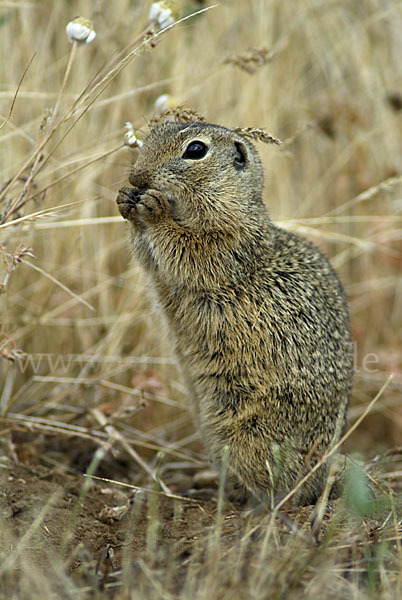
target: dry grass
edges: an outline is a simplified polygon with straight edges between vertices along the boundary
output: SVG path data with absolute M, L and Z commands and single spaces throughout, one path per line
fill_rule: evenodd
M 148 4 L 126 0 L 116 2 L 77 0 L 0 2 L 0 252 L 4 261 L 1 274 L 0 405 L 4 473 L 11 473 L 16 462 L 70 477 L 86 471 L 94 455 L 99 474 L 147 488 L 151 483 L 176 496 L 192 486 L 192 474 L 207 464 L 185 409 L 185 393 L 147 301 L 144 279 L 130 257 L 126 241 L 126 227 L 114 207 L 117 190 L 126 179 L 135 152 L 123 146 L 124 122 L 131 120 L 140 136 L 146 133 L 156 97 L 165 92 L 213 122 L 254 131 L 267 130 L 283 142 L 280 147 L 257 143 L 266 169 L 266 200 L 274 219 L 314 240 L 332 259 L 348 291 L 356 350 L 356 375 L 349 425 L 358 419 L 390 375 L 394 374 L 369 415 L 347 439 L 346 450 L 361 453 L 366 460 L 400 443 L 402 429 L 400 330 L 402 315 L 401 291 L 402 123 L 402 8 L 398 0 L 349 2 L 260 0 L 228 2 L 185 20 L 157 37 L 147 32 Z M 217 511 L 204 507 L 205 530 L 183 550 L 170 552 L 163 534 L 171 509 L 174 523 L 183 525 L 187 513 L 180 500 L 157 496 L 144 507 L 141 495 L 128 510 L 123 558 L 116 567 L 107 548 L 101 562 L 110 565 L 102 578 L 77 542 L 72 551 L 82 570 L 68 575 L 75 558 L 51 555 L 51 568 L 31 568 L 36 559 L 26 555 L 57 499 L 43 496 L 44 506 L 18 538 L 7 517 L 0 546 L 7 597 L 36 598 L 273 598 L 397 598 L 401 563 L 400 505 L 385 482 L 396 482 L 399 468 L 396 462 L 383 480 L 387 504 L 368 519 L 358 502 L 337 504 L 317 546 L 310 532 L 311 513 L 248 519 L 218 503 Z M 95 42 L 72 50 L 63 28 L 76 14 L 92 18 L 97 34 Z M 141 510 L 149 516 L 143 548 L 130 563 L 130 547 L 142 525 Z M 186 16 L 206 6 L 205 2 L 183 3 Z M 74 520 L 61 531 L 61 538 L 74 529 Z M 45 544 L 38 539 L 41 553 L 49 554 Z

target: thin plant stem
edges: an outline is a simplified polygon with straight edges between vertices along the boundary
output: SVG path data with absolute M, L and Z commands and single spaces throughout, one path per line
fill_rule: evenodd
M 19 210 L 24 203 L 29 200 L 39 196 L 40 194 L 44 193 L 49 189 L 54 186 L 78 172 L 86 168 L 92 164 L 110 155 L 123 148 L 125 144 L 119 144 L 118 146 L 99 155 L 95 158 L 84 164 L 61 176 L 42 188 L 38 191 L 30 195 L 24 200 L 21 205 L 21 201 L 9 214 L 9 216 L 15 212 Z M 14 224 L 14 220 L 9 222 L 2 225 L 0 225 L 0 229 L 6 226 Z
M 75 57 L 78 44 L 77 40 L 73 40 L 71 51 L 61 87 L 58 95 L 52 115 L 48 126 L 48 130 L 50 130 L 56 118 L 59 108 L 62 97 L 70 74 Z

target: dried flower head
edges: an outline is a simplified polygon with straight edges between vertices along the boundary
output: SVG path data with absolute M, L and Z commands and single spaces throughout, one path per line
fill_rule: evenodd
M 125 125 L 126 132 L 124 136 L 124 144 L 132 148 L 141 148 L 143 145 L 143 141 L 139 139 L 135 133 L 133 126 L 131 122 L 126 122 Z
M 72 21 L 67 24 L 66 29 L 68 39 L 70 43 L 77 42 L 81 44 L 87 44 L 93 41 L 96 36 L 93 26 L 92 22 L 88 19 L 81 17 L 77 17 Z
M 267 144 L 272 144 L 281 145 L 282 141 L 264 130 L 259 128 L 247 127 L 249 128 L 236 128 L 233 130 L 242 135 L 251 139 L 260 141 Z
M 179 17 L 179 13 L 178 8 L 176 2 L 169 0 L 160 0 L 160 1 L 152 3 L 149 15 L 149 20 L 156 24 L 159 30 L 162 30 L 174 24 Z
M 178 104 L 175 98 L 171 95 L 166 93 L 161 95 L 155 100 L 154 105 L 155 109 L 160 113 L 161 113 L 170 109 L 175 109 L 178 105 Z
M 185 105 L 179 105 L 172 108 L 167 109 L 160 114 L 152 118 L 149 123 L 151 127 L 157 124 L 166 120 L 172 120 L 178 122 L 190 123 L 193 122 L 205 122 L 206 120 L 204 116 L 195 110 L 184 106 Z
M 269 48 L 264 47 L 262 48 L 253 48 L 246 54 L 228 58 L 223 62 L 226 64 L 232 64 L 251 74 L 255 73 L 257 69 L 261 68 L 262 66 L 271 62 L 275 55 L 276 54 L 268 49 Z
M 9 360 L 13 362 L 25 356 L 26 356 L 25 352 L 17 348 L 15 343 L 13 339 L 8 335 L 3 333 L 0 340 L 0 357 Z M 0 285 L 0 292 L 2 291 Z
M 21 243 L 20 243 L 14 252 L 7 252 L 5 245 L 0 244 L 0 250 L 2 253 L 7 266 L 7 271 L 13 270 L 18 264 L 22 262 L 23 258 L 26 256 L 33 258 L 35 258 L 32 248 Z

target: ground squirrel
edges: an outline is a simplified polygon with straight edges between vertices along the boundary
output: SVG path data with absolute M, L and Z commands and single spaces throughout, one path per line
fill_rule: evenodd
M 273 490 L 280 495 L 289 491 L 326 450 L 344 423 L 352 376 L 352 356 L 348 312 L 344 291 L 329 261 L 308 241 L 274 225 L 262 200 L 263 170 L 256 148 L 245 136 L 224 127 L 203 122 L 185 123 L 166 122 L 152 128 L 145 140 L 129 178 L 132 187 L 122 187 L 117 199 L 121 215 L 131 223 L 133 254 L 148 274 L 157 305 L 167 325 L 169 336 L 189 393 L 194 419 L 213 461 L 218 467 L 225 446 L 229 446 L 228 469 L 253 495 L 264 501 Z M 325 482 L 326 468 L 321 466 L 294 497 L 298 504 L 312 503 L 319 495 Z

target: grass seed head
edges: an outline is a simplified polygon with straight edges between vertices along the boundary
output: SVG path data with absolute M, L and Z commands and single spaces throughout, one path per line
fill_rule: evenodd
M 233 130 L 240 134 L 253 140 L 260 141 L 264 143 L 269 144 L 281 145 L 282 141 L 271 134 L 260 128 L 246 127 L 248 128 L 236 128 Z
M 224 64 L 232 64 L 239 67 L 242 70 L 251 74 L 255 73 L 258 69 L 272 61 L 275 55 L 272 51 L 265 47 L 260 48 L 253 48 L 246 54 L 227 58 L 224 62 Z
M 205 122 L 206 120 L 202 114 L 195 110 L 191 108 L 187 107 L 183 105 L 178 105 L 163 111 L 161 114 L 153 116 L 153 118 L 149 121 L 150 126 L 153 126 L 157 124 L 166 120 L 170 120 L 178 122 L 188 123 L 197 122 Z

